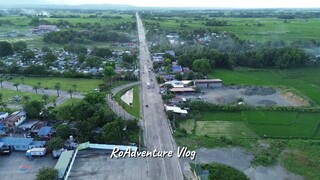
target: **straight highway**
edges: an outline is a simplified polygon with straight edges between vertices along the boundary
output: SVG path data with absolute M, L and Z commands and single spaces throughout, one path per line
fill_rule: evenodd
M 148 170 L 148 177 L 145 179 L 160 180 L 182 180 L 183 176 L 179 160 L 177 156 L 176 149 L 176 145 L 171 133 L 165 112 L 164 111 L 163 103 L 160 95 L 159 94 L 159 88 L 156 82 L 155 75 L 151 69 L 152 68 L 152 64 L 149 52 L 145 35 L 145 31 L 142 22 L 137 12 L 136 16 L 139 40 L 140 44 L 139 46 L 140 54 L 140 66 L 141 88 L 141 102 L 143 125 L 144 137 L 144 141 L 149 151 L 153 151 L 155 148 L 159 151 L 173 151 L 174 153 L 172 158 L 147 158 Z

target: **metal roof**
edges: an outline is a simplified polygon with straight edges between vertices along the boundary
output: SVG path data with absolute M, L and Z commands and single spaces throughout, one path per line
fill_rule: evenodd
M 50 132 L 52 128 L 53 127 L 47 126 L 45 126 L 41 128 L 40 129 L 38 132 L 38 136 L 48 136 L 46 135 L 50 134 Z
M 15 138 L 8 137 L 4 138 L 0 138 L 0 142 L 4 142 L 4 143 L 9 145 L 12 146 L 27 146 L 31 144 L 33 140 L 33 138 Z
M 56 164 L 54 169 L 58 170 L 58 177 L 59 179 L 63 178 L 66 172 L 70 161 L 71 161 L 73 153 L 74 153 L 74 150 L 70 150 L 72 151 L 63 151 L 60 156 L 58 161 L 57 164 Z

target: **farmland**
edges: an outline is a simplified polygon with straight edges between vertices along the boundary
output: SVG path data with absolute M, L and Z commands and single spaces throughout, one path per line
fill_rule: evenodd
M 320 77 L 320 73 L 319 68 L 310 68 L 290 69 L 286 70 L 268 69 L 253 69 L 241 68 L 241 69 L 233 71 L 228 70 L 216 69 L 210 74 L 210 78 L 219 78 L 223 80 L 226 85 L 231 84 L 238 84 L 253 85 L 268 86 L 279 87 L 284 90 L 290 90 L 294 92 L 305 96 L 315 103 L 319 105 L 320 103 L 320 95 L 319 97 L 320 89 L 320 85 L 318 79 L 314 77 Z
M 166 19 L 164 17 L 162 21 L 150 20 L 146 20 L 146 22 L 153 23 L 160 23 L 160 27 L 164 29 L 170 30 L 174 29 L 178 30 L 182 30 L 199 29 L 199 28 L 215 30 L 226 31 L 234 33 L 238 37 L 242 40 L 258 41 L 261 42 L 276 40 L 283 40 L 291 42 L 303 39 L 304 40 L 308 40 L 315 39 L 320 40 L 320 34 L 318 31 L 314 31 L 314 27 L 316 27 L 320 22 L 320 20 L 316 18 L 312 19 L 297 19 L 289 20 L 285 22 L 283 19 L 273 18 L 227 18 L 223 17 L 214 19 L 218 20 L 225 21 L 229 24 L 226 26 L 214 26 L 212 27 L 204 25 L 205 21 L 197 21 L 190 18 L 174 17 Z M 185 28 L 179 27 L 182 22 L 186 26 Z M 259 26 L 256 24 L 260 24 Z
M 201 117 L 195 120 L 186 120 L 186 122 L 181 121 L 181 126 L 186 129 L 188 133 L 195 131 L 195 135 L 200 136 L 206 135 L 210 137 L 214 137 L 227 136 L 237 138 L 256 138 L 261 137 L 284 138 L 319 138 L 320 113 L 309 113 L 266 111 L 256 111 L 228 112 L 218 111 L 216 112 L 200 112 Z

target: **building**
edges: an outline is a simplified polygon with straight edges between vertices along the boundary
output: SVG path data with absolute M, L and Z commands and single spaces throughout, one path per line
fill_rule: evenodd
M 54 131 L 53 132 L 53 127 L 47 126 L 43 126 L 45 127 L 41 127 L 38 132 L 37 135 L 42 138 L 47 138 L 51 136 Z
M 180 107 L 172 106 L 165 105 L 165 110 L 168 111 L 172 111 L 177 114 L 183 115 L 187 115 L 188 114 L 187 110 L 181 109 Z
M 199 88 L 218 88 L 223 86 L 223 81 L 219 79 L 205 79 L 201 80 L 194 80 L 194 85 Z
M 182 67 L 179 65 L 173 65 L 172 67 L 172 71 L 175 73 L 181 73 L 182 71 Z
M 57 31 L 59 30 L 56 25 L 40 25 L 36 28 L 31 30 L 32 33 L 37 34 L 43 34 L 52 32 Z
M 13 113 L 9 116 L 5 118 L 2 122 L 2 123 L 7 130 L 9 131 L 13 131 L 15 127 L 19 126 L 21 124 L 25 121 L 26 117 L 26 112 L 25 112 L 21 110 L 19 111 L 17 111 Z
M 33 121 L 29 121 L 24 123 L 19 126 L 20 129 L 25 130 L 30 130 L 40 121 L 34 120 Z
M 179 93 L 195 93 L 196 91 L 194 88 L 190 87 L 185 87 L 181 88 L 171 88 L 170 90 L 171 92 L 176 94 Z
M 29 149 L 29 145 L 32 143 L 33 139 L 34 138 L 16 138 L 6 137 L 4 138 L 0 138 L 0 142 L 4 142 L 3 143 L 8 145 L 12 148 L 18 151 L 25 151 Z
M 8 112 L 0 112 L 0 121 L 1 121 L 7 117 L 8 117 L 9 113 L 8 115 Z

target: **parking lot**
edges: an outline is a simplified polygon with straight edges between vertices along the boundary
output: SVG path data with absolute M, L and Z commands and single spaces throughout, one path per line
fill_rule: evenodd
M 34 180 L 38 172 L 38 170 L 45 166 L 53 168 L 58 160 L 50 158 L 52 157 L 48 154 L 44 157 L 36 157 L 31 160 L 31 161 L 27 158 L 25 156 L 25 152 L 12 152 L 11 155 L 5 156 L 0 156 L 0 170 L 1 180 L 16 180 L 20 179 L 27 180 Z
M 101 150 L 82 150 L 84 151 L 79 151 L 74 163 L 70 174 L 68 179 L 73 180 L 88 180 L 86 179 L 95 180 L 107 179 L 118 180 L 128 180 L 126 179 L 135 180 L 148 179 L 147 162 L 147 158 L 140 158 L 110 159 L 110 154 L 105 153 Z

